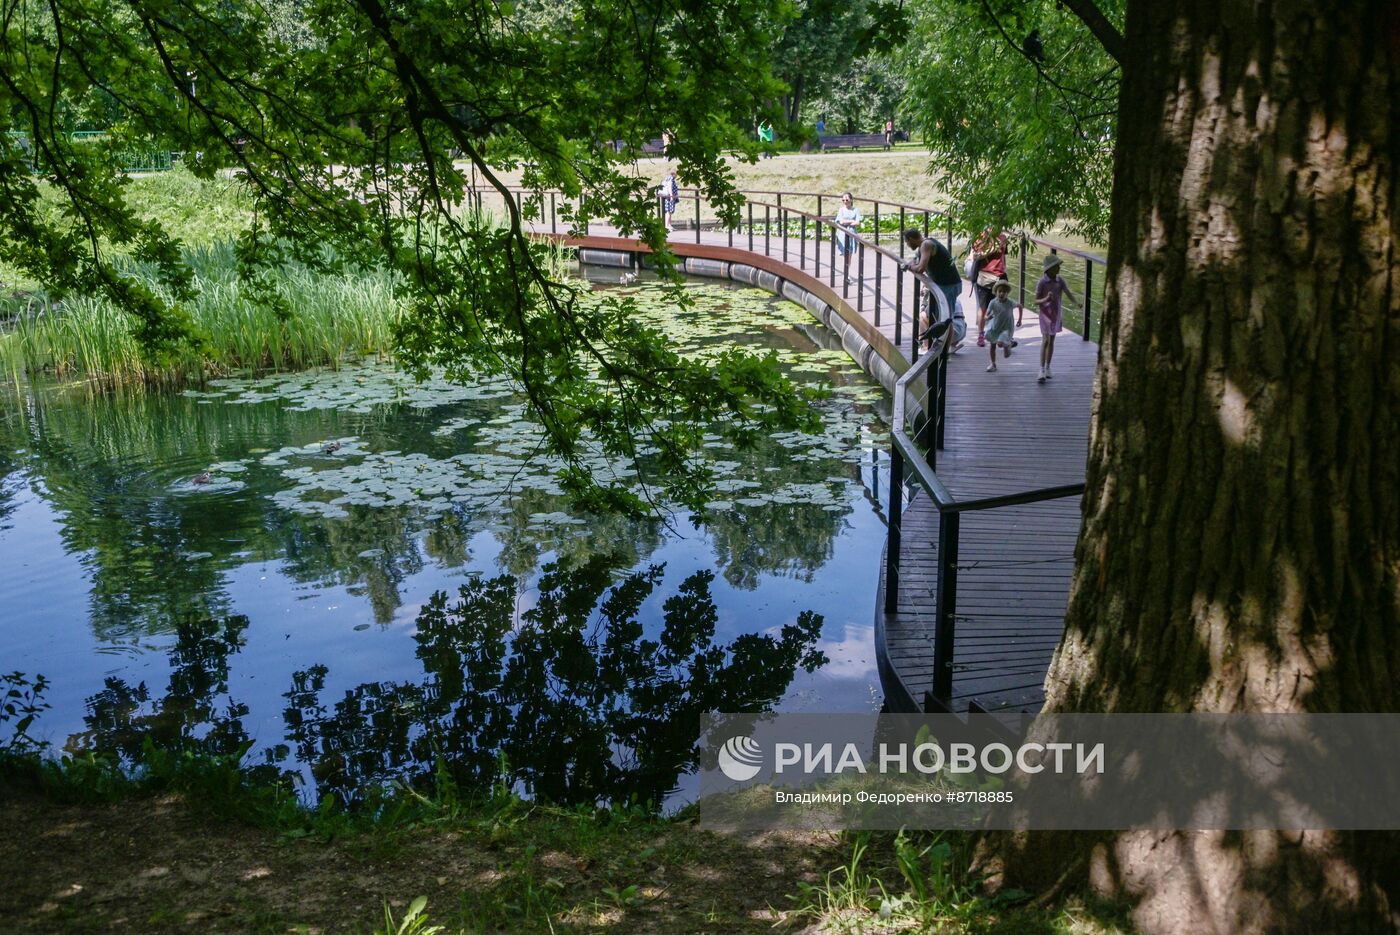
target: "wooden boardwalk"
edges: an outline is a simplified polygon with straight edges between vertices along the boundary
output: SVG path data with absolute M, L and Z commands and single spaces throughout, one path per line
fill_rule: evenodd
M 1034 714 L 1043 704 L 1043 684 L 1050 658 L 1061 636 L 1080 517 L 1080 496 L 962 514 L 959 554 L 952 710 Z M 967 342 L 948 359 L 945 448 L 937 453 L 936 473 L 958 502 L 1084 481 L 1091 394 L 1099 347 L 1066 330 L 1057 339 L 1051 380 L 1036 382 L 1042 340 L 1032 304 L 1016 334 L 1020 343 L 1008 358 L 998 354 L 998 372 L 987 373 L 988 350 L 976 347 L 976 304 L 965 286 L 959 301 L 970 328 Z M 884 562 L 881 566 L 876 609 L 877 657 L 890 710 L 923 711 L 932 682 L 935 590 L 939 515 L 927 496 L 917 491 L 903 509 L 897 611 L 884 613 Z M 880 309 L 878 332 L 895 342 L 895 263 L 882 259 L 878 280 L 871 250 L 866 252 L 863 277 L 858 258 L 852 260 L 850 285 L 830 269 L 829 241 L 822 243 L 819 261 L 810 235 L 805 245 L 794 237 L 754 236 L 753 252 L 829 285 L 838 298 L 872 324 Z M 701 229 L 698 246 L 749 251 L 749 235 Z M 913 298 L 904 293 L 898 353 L 911 358 Z M 617 247 L 616 232 L 596 225 L 577 245 Z M 698 244 L 694 228 L 675 232 L 671 241 L 680 254 Z M 1011 260 L 1012 298 L 1017 298 L 1018 270 Z M 881 245 L 899 250 L 896 236 L 886 233 Z M 1039 268 L 1027 272 L 1028 291 L 1039 277 Z

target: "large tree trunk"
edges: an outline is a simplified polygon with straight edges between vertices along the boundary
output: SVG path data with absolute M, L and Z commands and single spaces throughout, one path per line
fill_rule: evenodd
M 1047 711 L 1359 712 L 1400 710 L 1400 283 L 1396 270 L 1397 152 L 1400 136 L 1400 13 L 1394 0 L 1351 3 L 1132 0 L 1129 7 L 1112 210 L 1109 280 L 1082 527 L 1065 635 L 1047 677 Z M 1143 833 L 1052 841 L 1084 852 L 1082 865 L 1095 888 L 1134 903 L 1137 923 L 1151 932 L 1389 931 L 1400 927 L 1399 849 L 1393 834 Z M 1028 835 L 1007 865 L 1009 879 L 1035 865 L 1053 839 Z
M 805 80 L 805 76 L 799 74 L 793 81 L 791 85 L 791 93 L 783 99 L 785 120 L 790 124 L 795 124 L 799 121 Z

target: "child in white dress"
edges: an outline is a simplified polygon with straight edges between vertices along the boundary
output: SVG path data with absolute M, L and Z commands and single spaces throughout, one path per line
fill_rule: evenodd
M 994 296 L 988 304 L 986 339 L 990 354 L 990 362 L 986 372 L 997 372 L 996 352 L 999 345 L 1003 349 L 1003 357 L 1009 357 L 1011 348 L 1018 344 L 1014 337 L 1016 304 L 1009 298 L 1010 282 L 1002 277 L 993 286 Z

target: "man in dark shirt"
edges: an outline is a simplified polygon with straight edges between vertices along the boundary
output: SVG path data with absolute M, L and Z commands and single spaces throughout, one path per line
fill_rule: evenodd
M 905 243 L 915 254 L 905 265 L 905 269 L 927 275 L 947 298 L 948 317 L 943 317 L 939 309 L 940 321 L 933 322 L 934 303 L 931 292 L 925 291 L 922 320 L 920 327 L 924 329 L 920 337 L 929 348 L 951 330 L 953 347 L 961 343 L 966 333 L 966 322 L 958 302 L 962 287 L 962 280 L 951 255 L 945 246 L 932 237 L 926 237 L 918 228 L 910 228 L 903 232 Z

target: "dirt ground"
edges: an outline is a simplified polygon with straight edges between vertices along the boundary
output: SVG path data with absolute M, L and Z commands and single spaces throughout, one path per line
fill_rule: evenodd
M 383 925 L 386 902 L 398 915 L 416 896 L 427 896 L 430 919 L 452 931 L 770 932 L 798 880 L 815 881 L 842 856 L 834 838 L 824 835 L 789 835 L 742 841 L 699 832 L 683 824 L 655 824 L 655 839 L 637 849 L 637 835 L 601 841 L 584 835 L 571 842 L 556 834 L 552 846 L 521 845 L 528 836 L 490 827 L 443 830 L 422 828 L 388 839 L 331 841 L 281 838 L 276 832 L 196 816 L 178 799 L 150 799 L 96 806 L 63 805 L 23 795 L 0 803 L 0 932 L 369 932 Z

